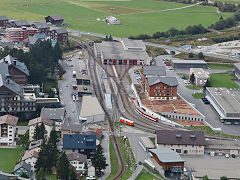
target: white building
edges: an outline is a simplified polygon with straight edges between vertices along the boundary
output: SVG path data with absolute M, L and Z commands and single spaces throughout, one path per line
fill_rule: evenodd
M 116 25 L 120 24 L 120 20 L 113 16 L 109 16 L 107 17 L 106 18 L 106 22 L 107 22 L 112 25 Z
M 26 163 L 31 165 L 31 171 L 34 172 L 35 170 L 35 165 L 38 158 L 38 152 L 37 152 L 33 150 L 29 150 L 25 151 L 25 152 L 21 160 L 26 162 Z
M 87 164 L 87 156 L 83 154 L 75 152 L 69 154 L 67 154 L 67 157 L 71 165 L 74 166 L 77 172 L 80 173 L 84 174 L 86 170 L 85 168 Z
M 42 125 L 40 124 L 43 123 L 47 132 L 47 137 L 50 137 L 50 134 L 52 130 L 53 122 L 51 120 L 43 118 L 44 117 L 40 117 L 30 120 L 28 124 L 29 128 L 29 140 L 32 141 L 33 139 L 35 128 L 38 124 L 38 126 Z
M 5 115 L 0 117 L 0 146 L 11 146 L 16 145 L 16 143 L 15 139 L 17 135 L 16 129 L 16 125 L 18 121 L 18 117 L 17 117 L 10 115 Z
M 209 73 L 205 71 L 201 68 L 190 68 L 189 76 L 190 74 L 190 77 L 193 73 L 195 78 L 195 79 L 194 83 L 199 86 L 203 86 L 207 81 L 210 77 L 209 78 Z

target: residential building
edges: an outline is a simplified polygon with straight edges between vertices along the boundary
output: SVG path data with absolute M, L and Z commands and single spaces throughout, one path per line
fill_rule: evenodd
M 50 31 L 50 39 L 54 40 L 59 43 L 62 44 L 66 43 L 68 39 L 68 31 L 66 29 L 60 28 L 62 29 L 55 29 Z
M 15 42 L 19 42 L 24 40 L 28 38 L 28 34 L 26 30 L 21 28 L 7 28 L 6 31 L 6 38 L 10 41 Z
M 23 63 L 22 63 L 15 58 L 10 55 L 7 56 L 0 60 L 0 63 L 3 63 L 7 64 L 8 73 L 5 69 L 6 74 L 9 74 L 12 80 L 18 84 L 22 85 L 26 85 L 28 80 L 29 75 L 29 71 L 25 64 Z M 1 74 L 3 74 L 2 72 Z
M 0 16 L 0 27 L 1 27 L 5 28 L 7 25 L 9 21 L 9 18 L 6 16 Z
M 178 82 L 176 77 L 160 77 L 156 76 L 158 77 L 149 77 L 145 79 L 145 91 L 150 100 L 173 100 L 177 99 L 177 90 Z
M 158 77 L 162 76 L 166 76 L 166 73 L 165 66 L 144 66 L 143 69 L 143 75 L 146 77 L 144 78 L 153 77 L 160 76 Z
M 230 90 L 226 88 L 221 88 L 207 87 L 206 90 L 206 97 L 210 102 L 210 103 L 215 110 L 216 110 L 219 115 L 220 119 L 218 119 L 222 122 L 226 121 L 226 124 L 239 124 L 240 122 L 240 94 L 238 90 Z
M 33 150 L 26 150 L 21 160 L 30 165 L 31 165 L 31 172 L 34 172 L 35 170 L 36 160 L 37 162 L 38 156 L 38 152 L 37 152 Z
M 38 152 L 40 152 L 41 148 L 41 145 L 43 141 L 41 138 L 40 140 L 32 141 L 30 142 L 29 147 L 28 149 L 31 150 Z
M 199 86 L 203 86 L 207 81 L 210 77 L 209 78 L 209 73 L 205 71 L 201 68 L 190 68 L 189 76 L 191 76 L 193 73 L 195 78 L 194 84 L 195 82 L 195 85 Z
M 113 16 L 110 16 L 106 17 L 106 22 L 112 25 L 116 25 L 120 24 L 120 20 Z
M 74 152 L 82 153 L 83 154 L 87 155 L 87 158 L 91 158 L 94 153 L 96 149 L 96 135 L 75 134 L 74 135 L 66 134 L 65 134 L 64 133 L 63 140 L 63 149 L 67 155 L 68 154 Z
M 47 132 L 46 136 L 47 136 L 48 139 L 49 137 L 53 127 L 53 121 L 50 120 L 41 116 L 42 117 L 35 118 L 29 121 L 28 125 L 29 127 L 29 140 L 32 141 L 33 141 L 33 139 L 35 128 L 38 125 L 39 126 L 43 123 Z
M 0 117 L 0 146 L 12 146 L 16 145 L 17 130 L 16 127 L 18 121 L 18 117 L 13 116 L 8 114 Z
M 38 28 L 38 33 L 45 33 L 43 34 L 48 35 L 50 30 L 50 26 L 46 23 L 44 22 L 34 22 L 33 24 L 32 22 L 32 27 L 36 28 L 37 30 Z
M 240 80 L 240 63 L 235 63 L 233 67 L 234 67 L 234 74 L 237 79 Z
M 21 162 L 15 165 L 14 170 L 14 174 L 18 176 L 22 176 L 23 173 L 29 177 L 31 177 L 31 165 L 26 163 L 25 161 L 21 161 Z
M 38 29 L 33 27 L 23 27 L 22 29 L 26 30 L 27 32 L 28 37 L 31 36 L 33 36 L 38 33 Z
M 94 50 L 96 57 L 100 58 L 102 60 L 103 64 L 116 65 L 150 65 L 150 62 L 152 58 L 148 55 L 146 51 L 146 47 L 142 40 L 132 40 L 125 38 L 123 38 L 120 42 L 116 42 L 116 41 L 112 42 L 108 41 L 104 41 L 101 43 L 95 43 L 94 46 Z
M 165 174 L 172 173 L 182 173 L 184 169 L 184 164 L 185 160 L 182 159 L 179 155 L 179 154 L 174 151 L 170 149 L 164 148 L 159 148 L 157 149 L 150 149 L 149 151 L 152 155 L 154 160 L 162 167 L 165 173 Z
M 172 67 L 175 69 L 182 68 L 186 69 L 193 68 L 201 68 L 206 69 L 207 67 L 206 68 L 207 63 L 203 60 L 172 60 L 171 63 L 172 63 Z
M 67 124 L 65 123 L 61 125 L 61 138 L 63 138 L 64 134 L 81 134 L 81 125 L 75 124 Z
M 156 147 L 159 148 L 166 148 L 171 149 L 176 152 L 180 154 L 199 155 L 203 155 L 204 153 L 204 148 L 206 144 L 205 140 L 205 136 L 203 131 L 192 131 L 172 130 L 157 130 L 156 133 Z
M 63 24 L 64 18 L 60 15 L 51 15 L 46 17 L 45 16 L 46 23 L 51 23 L 53 25 L 59 26 Z
M 87 156 L 83 154 L 76 152 L 72 152 L 74 153 L 67 154 L 67 157 L 71 165 L 76 168 L 77 173 L 85 174 L 87 163 Z
M 49 119 L 53 121 L 55 125 L 56 126 L 60 126 L 65 122 L 66 116 L 66 110 L 63 108 L 44 108 L 44 106 L 41 110 L 40 116 L 46 119 Z
M 26 27 L 30 27 L 30 25 L 28 21 L 24 20 L 11 20 L 13 21 L 9 21 L 8 26 L 8 27 L 17 28 Z

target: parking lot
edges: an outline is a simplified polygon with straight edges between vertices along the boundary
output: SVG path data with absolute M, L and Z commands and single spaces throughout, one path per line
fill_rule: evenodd
M 186 161 L 185 163 L 185 167 L 189 168 L 194 170 L 192 174 L 196 177 L 202 177 L 206 175 L 208 175 L 209 180 L 210 179 L 220 179 L 220 177 L 224 176 L 235 179 L 240 177 L 240 168 L 239 163 L 240 165 L 240 159 L 239 157 L 235 158 L 229 157 L 231 158 L 227 158 L 224 156 L 216 156 L 212 157 L 208 155 L 198 156 L 193 156 L 181 155 L 182 158 Z

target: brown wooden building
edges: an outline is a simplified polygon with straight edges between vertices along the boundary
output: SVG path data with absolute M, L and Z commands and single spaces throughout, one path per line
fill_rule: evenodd
M 6 27 L 9 21 L 9 18 L 6 16 L 0 16 L 0 27 Z
M 46 23 L 51 23 L 53 25 L 59 26 L 63 24 L 64 18 L 60 15 L 51 15 L 46 17 L 45 16 Z
M 158 164 L 162 167 L 164 171 L 172 171 L 174 173 L 182 173 L 184 168 L 184 164 L 185 160 L 184 160 L 180 157 L 178 153 L 170 149 L 162 148 L 158 148 L 160 149 L 150 149 L 149 151 L 152 155 L 153 159 L 155 159 Z
M 47 23 L 43 22 L 34 22 L 32 25 L 32 27 L 36 28 L 37 30 L 38 28 L 38 33 L 45 33 L 43 34 L 48 35 L 50 31 L 50 27 Z
M 63 44 L 67 42 L 68 38 L 68 31 L 65 29 L 53 29 L 55 30 L 51 30 L 50 33 L 50 37 L 51 39 L 56 41 L 61 44 Z
M 28 21 L 24 20 L 13 20 L 8 23 L 8 27 L 18 28 L 25 27 L 30 27 L 30 25 Z
M 150 100 L 172 100 L 177 99 L 177 90 L 178 82 L 176 77 L 147 77 L 145 80 L 145 91 Z

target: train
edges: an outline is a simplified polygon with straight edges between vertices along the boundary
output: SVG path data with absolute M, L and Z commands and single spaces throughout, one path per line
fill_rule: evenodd
M 147 158 L 144 162 L 145 164 L 155 172 L 157 173 L 158 172 L 155 166 L 156 165 L 153 165 L 151 161 L 148 159 Z
M 130 126 L 134 126 L 134 122 L 125 118 L 122 117 L 121 116 L 119 121 Z
M 158 120 L 158 118 L 156 117 L 154 117 L 146 113 L 137 106 L 135 100 L 137 99 L 133 98 L 132 99 L 132 100 L 136 109 L 137 112 L 143 116 L 153 121 L 157 122 Z

